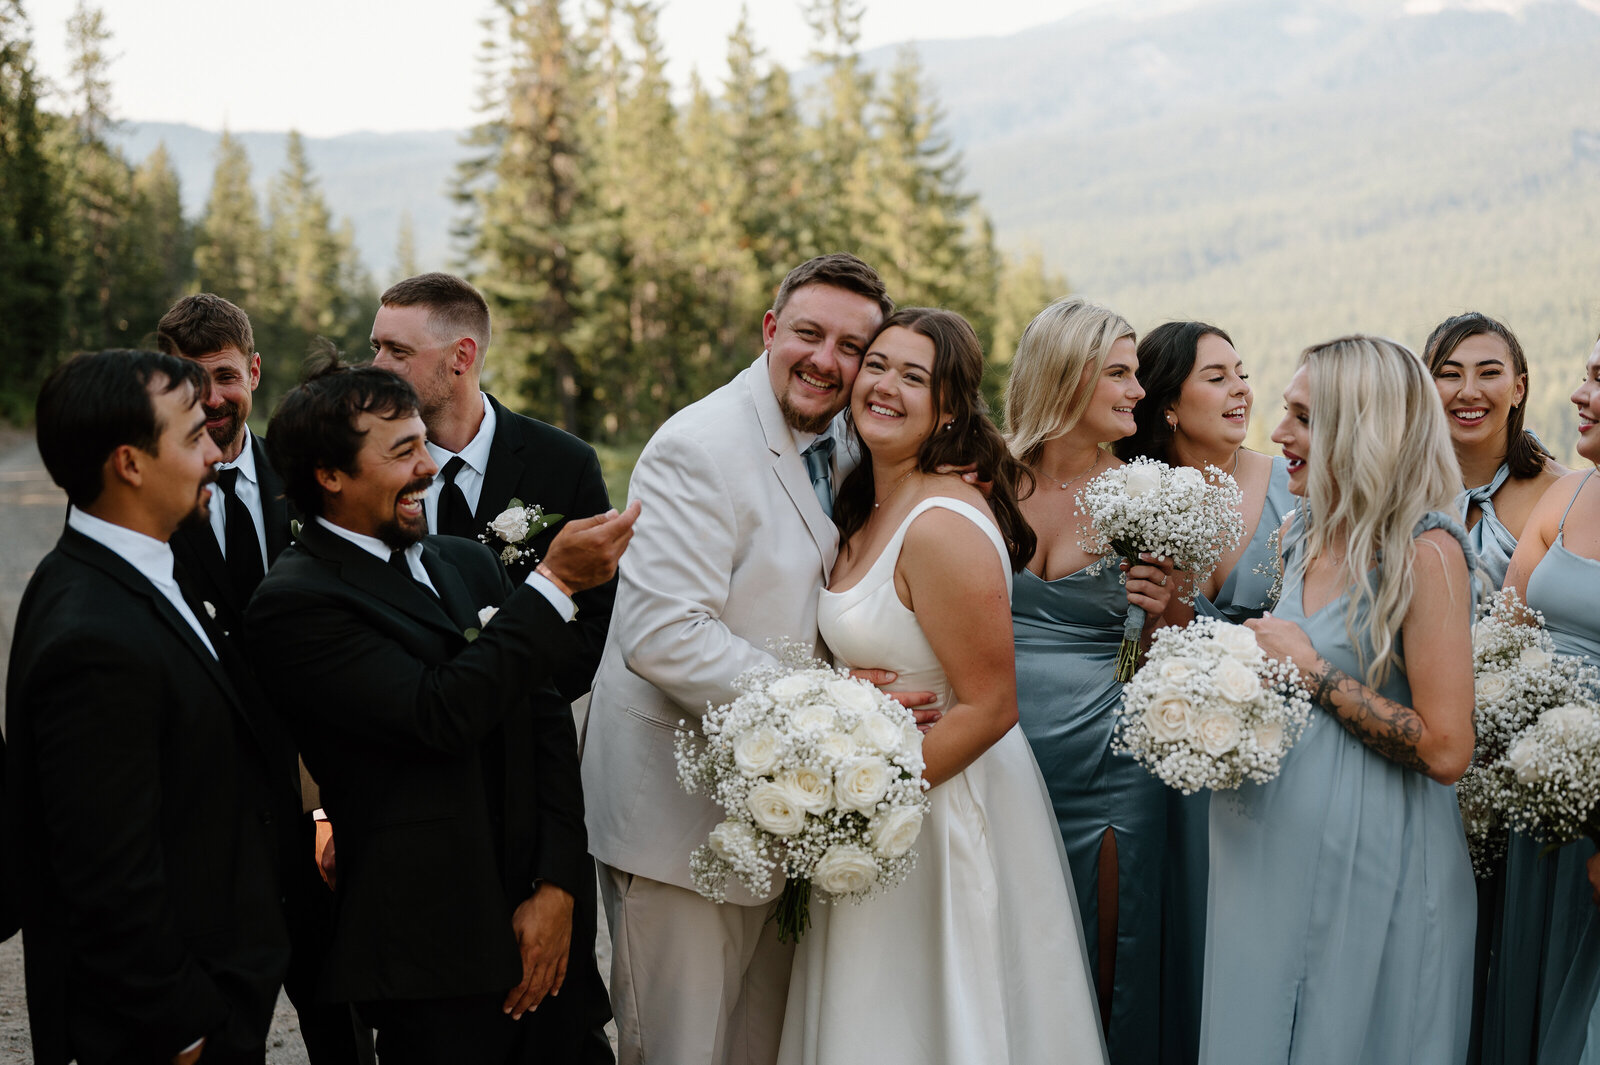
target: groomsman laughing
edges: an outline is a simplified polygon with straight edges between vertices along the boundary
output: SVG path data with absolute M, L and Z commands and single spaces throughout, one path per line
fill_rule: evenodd
M 307 517 L 299 536 L 263 581 L 246 613 L 245 638 L 278 709 L 286 715 L 337 831 L 336 924 L 322 988 L 334 1000 L 351 1002 L 378 1033 L 378 1053 L 385 1065 L 551 1061 L 538 1024 L 524 1016 L 562 986 L 568 965 L 574 896 L 594 889 L 583 829 L 581 796 L 570 785 L 571 715 L 552 683 L 577 651 L 574 595 L 612 579 L 640 508 L 566 521 L 531 574 L 514 583 L 493 551 L 459 537 L 428 536 L 423 502 L 437 467 L 427 449 L 417 394 L 405 380 L 378 367 L 320 369 L 286 397 L 273 416 L 268 444 L 292 501 Z
M 260 1062 L 288 950 L 279 889 L 280 827 L 291 821 L 300 803 L 292 750 L 211 616 L 217 607 L 183 583 L 167 540 L 186 518 L 204 522 L 219 449 L 206 428 L 207 375 L 197 364 L 151 352 L 110 351 L 76 357 L 54 371 L 41 389 L 36 412 L 39 454 L 71 504 L 62 538 L 36 569 L 19 607 L 7 686 L 7 864 L 20 887 L 28 1004 L 35 1059 L 41 1064 L 124 1062 Z
M 252 326 L 245 311 L 223 297 L 204 292 L 182 298 L 163 315 L 156 329 L 160 351 L 190 360 L 204 369 L 207 385 L 201 397 L 207 431 L 221 451 L 208 522 L 185 525 L 172 538 L 174 557 L 203 597 L 218 607 L 220 626 L 235 638 L 240 630 L 246 605 L 268 568 L 289 543 L 291 512 L 281 482 L 262 441 L 247 425 L 261 376 L 261 356 L 255 351 Z M 332 895 L 319 874 L 318 859 L 322 852 L 312 814 L 320 805 L 316 785 L 301 767 L 302 813 L 294 833 L 298 836 L 284 872 L 293 955 L 284 987 L 297 1012 L 310 1065 L 355 1065 L 374 1061 L 371 1033 L 358 1025 L 347 1005 L 317 1003 L 316 987 L 331 931 Z

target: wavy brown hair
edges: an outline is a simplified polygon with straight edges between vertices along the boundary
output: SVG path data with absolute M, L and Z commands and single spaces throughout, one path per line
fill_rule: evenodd
M 923 473 L 934 473 L 940 466 L 975 467 L 980 480 L 992 483 L 988 501 L 1008 549 L 1014 570 L 1020 570 L 1033 555 L 1038 538 L 1022 514 L 1017 500 L 1033 491 L 1033 474 L 1013 456 L 990 416 L 981 392 L 984 364 L 982 347 L 971 325 L 960 314 L 938 309 L 911 307 L 902 309 L 887 318 L 874 336 L 872 344 L 890 328 L 901 327 L 930 339 L 934 350 L 930 389 L 933 408 L 942 421 L 919 447 L 916 466 Z M 852 436 L 864 459 L 843 483 L 834 504 L 834 517 L 844 541 L 860 530 L 872 512 L 875 486 L 869 451 L 857 433 L 852 419 L 847 418 Z

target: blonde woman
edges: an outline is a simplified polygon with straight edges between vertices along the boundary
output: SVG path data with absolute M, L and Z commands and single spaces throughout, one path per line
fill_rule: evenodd
M 1232 1064 L 1380 1062 L 1456 1065 L 1465 1060 L 1470 1026 L 1475 898 L 1471 869 L 1452 784 L 1468 765 L 1473 748 L 1470 549 L 1453 514 L 1459 477 L 1441 404 L 1422 361 L 1393 341 L 1356 335 L 1308 348 L 1286 392 L 1286 414 L 1273 435 L 1289 463 L 1291 489 L 1307 503 L 1288 517 L 1281 538 L 1286 581 L 1274 612 L 1248 622 L 1268 655 L 1294 661 L 1314 692 L 1316 715 L 1274 781 L 1213 799 L 1201 1062 Z
M 1160 1034 L 1160 904 L 1166 809 L 1164 787 L 1131 759 L 1111 752 L 1112 727 L 1123 687 L 1115 678 L 1115 664 L 1130 603 L 1148 612 L 1147 632 L 1159 623 L 1170 602 L 1171 564 L 1151 559 L 1126 571 L 1126 587 L 1113 567 L 1084 572 L 1096 560 L 1080 547 L 1089 519 L 1076 508 L 1075 492 L 1098 473 L 1122 463 L 1101 445 L 1134 432 L 1133 408 L 1142 396 L 1133 329 L 1119 314 L 1072 296 L 1051 304 L 1032 321 L 1018 342 L 1005 397 L 1011 449 L 1034 473 L 1035 491 L 1021 502 L 1024 515 L 1038 535 L 1037 549 L 1015 580 L 1013 602 L 1019 718 L 1046 780 L 1069 861 L 1095 975 L 1110 1059 L 1116 1063 L 1155 1062 Z

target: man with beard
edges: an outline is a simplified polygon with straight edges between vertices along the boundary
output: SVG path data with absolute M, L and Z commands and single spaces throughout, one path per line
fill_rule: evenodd
M 336 925 L 322 988 L 333 1000 L 353 1002 L 362 1018 L 378 1030 L 378 1055 L 387 1064 L 526 1060 L 530 1025 L 517 1023 L 562 979 L 569 946 L 571 894 L 592 884 L 592 865 L 572 856 L 571 839 L 582 834 L 581 817 L 552 817 L 543 786 L 548 767 L 569 756 L 570 715 L 551 683 L 577 649 L 572 595 L 610 580 L 640 508 L 565 522 L 537 568 L 514 587 L 493 552 L 464 538 L 428 535 L 423 503 L 437 468 L 427 449 L 417 394 L 402 378 L 380 368 L 320 368 L 284 399 L 270 423 L 269 448 L 292 502 L 307 516 L 299 537 L 263 581 L 246 612 L 246 643 L 322 789 L 323 803 L 337 827 Z
M 185 518 L 205 519 L 217 449 L 199 402 L 209 385 L 199 365 L 153 352 L 109 351 L 75 357 L 50 374 L 37 401 L 37 441 L 45 466 L 71 502 L 62 538 L 35 570 L 19 608 L 7 685 L 7 866 L 21 899 L 29 1012 L 35 1058 L 41 1064 L 120 1062 L 260 1062 L 288 951 L 279 895 L 277 824 L 294 815 L 299 800 L 292 750 L 201 600 L 176 578 L 168 539 Z
M 157 344 L 164 353 L 189 359 L 204 369 L 207 386 L 201 397 L 208 432 L 222 452 L 208 522 L 184 526 L 171 539 L 176 562 L 203 597 L 217 608 L 220 628 L 231 635 L 239 632 L 247 603 L 269 566 L 291 541 L 290 511 L 280 479 L 262 442 L 247 425 L 261 377 L 261 357 L 254 349 L 252 325 L 244 311 L 226 299 L 208 292 L 180 298 L 157 323 Z M 331 897 L 320 866 L 332 830 L 320 812 L 318 788 L 301 766 L 302 814 L 295 824 L 282 827 L 293 837 L 285 871 L 292 958 L 284 987 L 299 1016 L 299 1028 L 311 1065 L 354 1065 L 373 1062 L 372 1034 L 354 1019 L 348 1006 L 317 1002 L 316 987 L 332 924 Z
M 772 640 L 818 641 L 817 600 L 837 553 L 838 533 L 830 517 L 835 461 L 832 421 L 847 403 L 861 358 L 892 304 L 876 271 L 853 255 L 835 254 L 814 258 L 788 273 L 762 323 L 764 352 L 730 383 L 672 416 L 647 444 L 633 472 L 630 493 L 648 507 L 620 580 L 613 621 L 591 701 L 582 762 L 589 831 L 614 945 L 611 991 L 617 1017 L 620 1062 L 764 1063 L 774 1059 L 782 1025 L 792 948 L 779 944 L 767 903 L 730 882 L 728 905 L 712 904 L 694 889 L 689 857 L 723 816 L 709 798 L 685 794 L 677 779 L 673 745 L 682 725 L 738 695 L 733 679 L 752 667 L 772 664 Z M 906 694 L 908 706 L 932 698 Z

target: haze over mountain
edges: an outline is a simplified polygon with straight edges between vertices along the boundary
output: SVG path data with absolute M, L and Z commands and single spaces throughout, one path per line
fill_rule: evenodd
M 1564 451 L 1573 434 L 1564 399 L 1600 324 L 1600 55 L 1600 4 L 1589 0 L 1357 0 L 1222 0 L 1210 3 L 1143 1 L 1113 4 L 1022 33 L 915 46 L 946 113 L 945 130 L 965 155 L 969 180 L 1008 248 L 1037 249 L 1081 291 L 1121 309 L 1141 331 L 1170 317 L 1204 317 L 1228 328 L 1258 373 L 1259 394 L 1274 399 L 1295 353 L 1307 343 L 1353 329 L 1387 332 L 1417 347 L 1437 320 L 1472 306 L 1505 318 L 1518 330 L 1535 361 L 1530 419 Z M 399 218 L 410 211 L 422 266 L 450 263 L 448 181 L 462 150 L 453 131 L 308 139 L 307 149 L 334 213 L 352 218 L 363 255 L 381 285 L 392 279 Z M 188 127 L 128 124 L 120 136 L 135 159 L 165 140 L 179 170 L 189 211 L 198 215 L 209 187 L 217 135 Z M 282 133 L 242 133 L 261 190 L 283 161 Z M 863 57 L 872 68 L 887 69 L 896 50 L 882 48 Z M 1271 428 L 1266 403 L 1257 432 Z

